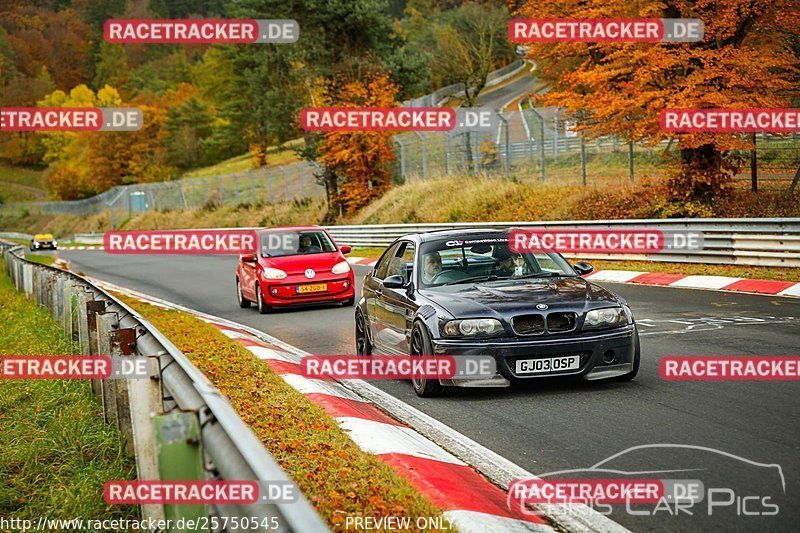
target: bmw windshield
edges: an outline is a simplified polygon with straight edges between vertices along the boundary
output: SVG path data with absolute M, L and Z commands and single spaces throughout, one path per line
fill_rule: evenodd
M 421 248 L 422 255 L 419 280 L 422 287 L 433 287 L 463 283 L 509 279 L 515 279 L 578 276 L 563 256 L 553 252 L 517 253 L 510 250 L 507 237 L 491 237 L 477 236 L 473 239 L 461 240 L 443 240 L 424 243 Z

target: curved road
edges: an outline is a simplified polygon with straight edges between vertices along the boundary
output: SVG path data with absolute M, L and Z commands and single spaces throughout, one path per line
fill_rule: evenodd
M 603 284 L 627 297 L 641 327 L 643 357 L 639 377 L 629 384 L 550 382 L 503 389 L 459 390 L 444 399 L 419 399 L 405 381 L 374 382 L 381 388 L 443 422 L 535 474 L 589 467 L 632 446 L 666 443 L 710 447 L 732 455 L 727 457 L 712 451 L 676 449 L 643 449 L 630 452 L 608 464 L 627 472 L 660 470 L 691 469 L 666 476 L 677 479 L 701 479 L 707 488 L 718 488 L 709 517 L 708 500 L 676 515 L 674 509 L 635 508 L 652 516 L 636 515 L 617 508 L 610 517 L 634 531 L 793 531 L 800 519 L 800 382 L 666 382 L 658 376 L 658 362 L 664 355 L 798 355 L 800 343 L 800 299 L 615 284 Z M 233 278 L 236 258 L 213 256 L 113 256 L 97 251 L 61 251 L 58 255 L 69 260 L 73 270 L 252 326 L 314 354 L 354 353 L 353 308 L 325 307 L 260 316 L 254 309 L 240 309 L 235 302 Z M 778 516 L 741 516 L 746 512 L 773 512 L 772 502 L 779 504 Z M 785 494 L 775 467 L 769 468 L 753 463 L 779 465 L 785 480 Z M 358 281 L 369 268 L 355 267 Z

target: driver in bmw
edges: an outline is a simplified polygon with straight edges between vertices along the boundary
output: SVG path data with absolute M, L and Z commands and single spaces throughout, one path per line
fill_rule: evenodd
M 430 283 L 442 270 L 442 261 L 441 256 L 438 251 L 427 253 L 423 259 L 423 281 L 426 283 Z
M 516 267 L 520 257 L 512 252 L 507 248 L 500 248 L 497 253 L 495 258 L 498 260 L 498 264 L 496 265 L 494 273 L 500 276 L 514 276 L 516 272 Z

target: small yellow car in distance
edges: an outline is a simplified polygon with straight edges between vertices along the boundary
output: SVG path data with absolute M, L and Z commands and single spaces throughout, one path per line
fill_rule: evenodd
M 52 234 L 36 234 L 30 243 L 30 249 L 31 251 L 47 249 L 57 249 L 57 242 Z

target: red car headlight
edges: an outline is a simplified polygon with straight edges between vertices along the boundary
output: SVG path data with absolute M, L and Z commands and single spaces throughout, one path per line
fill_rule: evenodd
M 288 277 L 285 271 L 279 269 L 268 267 L 263 268 L 262 276 L 266 279 L 282 279 Z

